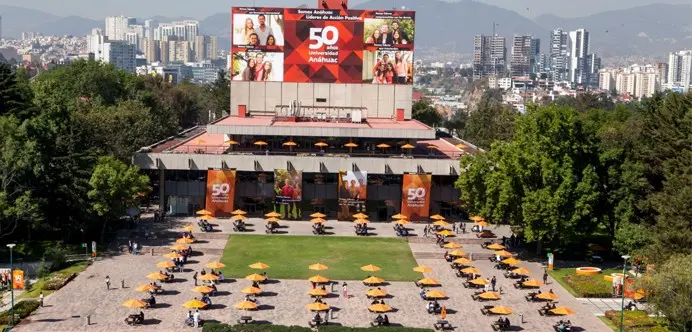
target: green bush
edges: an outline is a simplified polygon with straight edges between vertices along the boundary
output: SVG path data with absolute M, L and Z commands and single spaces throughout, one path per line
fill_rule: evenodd
M 44 290 L 59 290 L 76 276 L 76 274 L 63 274 L 57 273 L 52 275 L 50 279 L 46 280 L 42 288 Z
M 310 328 L 295 326 L 265 325 L 231 325 L 215 323 L 208 323 L 203 326 L 203 332 L 311 332 Z M 353 332 L 381 330 L 385 330 L 391 332 L 427 332 L 433 330 L 427 329 L 423 329 L 399 327 L 358 328 L 353 328 L 338 326 L 328 326 L 324 327 L 320 327 L 319 331 L 326 332 Z
M 611 285 L 591 276 L 583 275 L 571 274 L 564 277 L 564 281 L 577 292 L 579 297 L 598 298 L 608 298 L 612 297 L 611 290 L 612 292 Z
M 660 326 L 655 320 L 648 316 L 647 311 L 625 311 L 623 319 L 623 330 L 627 332 L 663 332 L 668 331 L 667 328 Z M 620 311 L 610 310 L 605 312 L 605 316 L 617 327 L 620 328 Z
M 33 300 L 23 300 L 15 303 L 14 308 L 14 320 L 15 324 L 19 322 L 22 319 L 28 316 L 40 306 L 39 301 Z M 6 325 L 10 323 L 11 319 L 11 309 L 0 313 L 0 325 Z

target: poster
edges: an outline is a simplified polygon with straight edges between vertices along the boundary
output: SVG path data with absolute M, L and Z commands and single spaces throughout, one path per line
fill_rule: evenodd
M 206 192 L 206 200 L 205 209 L 209 210 L 214 217 L 223 216 L 229 216 L 234 209 L 235 184 L 236 180 L 236 170 L 208 170 Z
M 404 174 L 403 177 L 402 193 L 401 214 L 408 216 L 412 220 L 421 220 L 425 219 L 429 216 L 431 183 L 432 175 L 430 174 Z
M 365 212 L 365 207 L 367 196 L 367 172 L 357 171 L 340 171 L 338 175 L 338 197 L 339 209 L 337 215 L 337 219 L 341 221 L 353 221 L 352 215 L 356 214 L 360 212 Z
M 360 10 L 252 7 L 233 7 L 231 28 L 232 48 L 232 79 L 238 81 L 267 81 L 333 83 L 412 84 L 412 73 L 415 32 L 415 12 L 402 10 Z
M 274 169 L 274 192 L 275 196 L 274 203 L 274 210 L 282 215 L 282 219 L 293 220 L 297 220 L 301 218 L 302 213 L 300 207 L 300 203 L 302 199 L 302 170 Z
M 13 270 L 12 276 L 13 280 L 12 278 L 13 289 L 24 289 L 24 271 L 20 270 Z

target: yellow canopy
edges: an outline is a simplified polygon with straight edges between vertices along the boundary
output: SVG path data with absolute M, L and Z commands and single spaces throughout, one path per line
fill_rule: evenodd
M 369 223 L 369 220 L 365 219 L 357 219 L 353 222 L 357 224 L 365 224 Z
M 215 281 L 220 279 L 220 277 L 216 275 L 210 274 L 212 273 L 207 273 L 207 274 L 199 276 L 198 277 L 199 280 L 206 281 Z
M 345 144 L 344 146 L 350 148 L 358 147 L 358 144 L 350 142 L 350 143 Z
M 238 309 L 245 310 L 252 310 L 257 308 L 258 307 L 256 303 L 249 301 L 244 301 L 234 304 L 234 307 Z
M 503 263 L 510 265 L 516 265 L 520 263 L 520 261 L 512 257 L 501 261 Z
M 259 281 L 257 282 L 263 281 L 266 279 L 263 275 L 257 274 L 253 274 L 246 276 L 245 279 L 251 281 Z
M 136 289 L 136 291 L 144 292 L 148 292 L 153 291 L 157 289 L 156 287 L 150 284 L 147 284 L 139 286 Z
M 314 144 L 315 146 L 320 147 L 325 147 L 329 146 L 329 144 L 324 142 L 318 142 Z
M 241 292 L 246 294 L 250 294 L 255 295 L 253 294 L 258 294 L 262 293 L 262 290 L 260 288 L 254 287 L 247 287 L 243 289 L 242 288 Z
M 310 277 L 308 280 L 315 283 L 325 283 L 329 282 L 329 278 L 318 275 L 317 275 Z
M 206 268 L 217 269 L 225 267 L 225 264 L 224 264 L 220 262 L 210 262 L 205 265 Z
M 511 271 L 511 272 L 519 275 L 523 275 L 526 276 L 530 275 L 530 271 L 524 268 L 517 268 Z
M 380 143 L 382 144 L 379 144 L 375 147 L 380 148 L 390 148 L 391 146 L 385 143 Z
M 325 296 L 329 294 L 329 293 L 326 289 L 316 288 L 309 291 L 308 294 L 312 296 Z
M 474 224 L 479 226 L 486 227 L 489 225 L 486 221 L 477 221 L 479 222 L 475 222 Z
M 564 306 L 563 307 L 559 307 L 551 310 L 549 310 L 553 313 L 557 315 L 571 315 L 577 313 L 572 309 L 568 307 Z
M 484 292 L 479 295 L 480 298 L 488 300 L 497 300 L 501 298 L 499 293 L 495 292 Z
M 362 213 L 358 213 L 351 216 L 354 218 L 359 219 L 369 218 L 368 217 L 368 215 Z
M 281 220 L 275 217 L 271 217 L 264 220 L 267 222 L 278 222 Z
M 237 209 L 233 211 L 232 210 L 231 214 L 236 215 L 243 215 L 247 214 L 247 212 L 243 210 L 239 209 Z
M 469 259 L 464 257 L 461 257 L 454 260 L 453 259 L 453 263 L 460 264 L 470 264 L 473 262 Z
M 413 271 L 417 272 L 426 273 L 432 272 L 432 268 L 431 268 L 427 266 L 418 266 L 413 268 Z
M 312 218 L 325 218 L 326 216 L 326 215 L 322 213 L 317 212 L 312 214 L 309 216 Z
M 190 309 L 197 309 L 206 307 L 207 305 L 206 303 L 199 300 L 193 299 L 182 304 L 183 307 Z
M 443 220 L 446 218 L 438 214 L 434 214 L 436 215 L 430 216 L 430 219 L 439 220 Z
M 183 244 L 189 244 L 194 243 L 194 240 L 189 238 L 184 237 L 176 240 L 176 243 Z
M 392 307 L 389 306 L 384 304 L 375 304 L 370 306 L 369 305 L 368 309 L 373 312 L 388 312 L 392 310 Z
M 480 277 L 475 279 L 468 281 L 473 284 L 480 285 L 485 285 L 490 283 L 485 279 Z
M 363 266 L 360 268 L 362 271 L 373 272 L 380 271 L 380 268 L 377 266 L 370 264 L 369 265 Z
M 493 243 L 493 244 L 487 246 L 487 249 L 497 250 L 501 250 L 505 249 L 505 247 L 497 243 Z
M 327 304 L 316 302 L 306 306 L 307 309 L 313 311 L 325 311 L 330 309 L 330 308 Z
M 447 297 L 445 293 L 441 291 L 436 290 L 432 290 L 425 293 L 425 297 L 428 298 L 440 299 L 445 298 Z
M 206 286 L 198 286 L 191 289 L 192 292 L 203 293 L 209 293 L 213 291 L 213 288 Z
M 559 298 L 558 297 L 556 294 L 548 292 L 542 292 L 538 294 L 537 293 L 536 298 L 537 298 L 545 300 L 553 301 Z
M 499 256 L 502 257 L 512 257 L 513 255 L 514 254 L 505 250 L 501 250 L 499 251 L 495 251 L 494 254 Z
M 296 143 L 292 141 L 290 141 L 282 143 L 283 146 L 287 146 L 292 147 L 297 146 L 297 143 Z
M 231 139 L 232 140 L 228 140 L 223 143 L 225 143 L 231 145 L 237 145 L 240 143 L 236 141 Z
M 398 219 L 400 220 L 396 220 L 392 223 L 396 224 L 405 225 L 411 223 L 408 220 L 404 219 Z
M 484 218 L 480 216 L 472 216 L 471 215 L 470 220 L 475 221 L 484 221 Z
M 146 307 L 147 304 L 144 302 L 140 300 L 134 299 L 130 299 L 123 303 L 122 305 L 129 308 L 142 308 Z
M 453 256 L 458 257 L 466 255 L 466 253 L 462 250 L 456 249 L 449 252 L 449 255 Z
M 146 276 L 148 279 L 159 280 L 167 279 L 169 277 L 165 275 L 158 272 L 154 272 L 156 273 L 152 273 Z
M 202 210 L 200 210 L 196 211 L 196 214 L 199 215 L 210 215 L 213 213 L 205 209 Z
M 440 282 L 437 280 L 430 278 L 423 278 L 425 279 L 418 280 L 418 284 L 426 285 L 429 286 L 436 285 L 440 285 Z
M 462 246 L 458 244 L 453 242 L 449 242 L 443 246 L 443 248 L 450 249 L 455 249 L 462 248 Z
M 312 220 L 311 218 L 311 223 L 326 223 L 327 221 L 327 220 L 320 218 L 313 218 Z
M 208 215 L 204 215 L 199 218 L 201 220 L 205 220 L 207 221 L 215 219 L 212 217 L 214 216 Z
M 329 267 L 325 265 L 320 263 L 316 263 L 309 266 L 308 267 L 309 270 L 320 271 L 327 270 L 328 268 Z
M 495 314 L 506 315 L 508 315 L 512 313 L 512 311 L 510 308 L 503 306 L 498 306 L 491 308 L 489 311 Z
M 403 149 L 412 149 L 416 147 L 410 144 L 406 144 L 400 147 Z
M 378 289 L 371 289 L 366 292 L 366 294 L 367 296 L 372 297 L 382 297 L 387 296 L 388 293 L 384 290 Z
M 270 266 L 266 264 L 261 262 L 259 262 L 249 265 L 250 268 L 255 269 L 266 269 L 270 267 Z
M 531 279 L 522 283 L 523 286 L 530 287 L 539 287 L 543 284 L 542 283 L 535 279 Z
M 177 266 L 172 261 L 168 260 L 169 261 L 163 261 L 156 264 L 156 267 L 163 268 L 169 268 Z
M 480 271 L 478 270 L 474 267 L 469 267 L 461 270 L 462 273 L 471 274 L 480 274 Z
M 235 215 L 231 217 L 231 220 L 244 220 L 249 219 L 246 216 L 242 215 Z
M 454 236 L 454 233 L 452 231 L 448 230 L 444 229 L 446 230 L 441 231 L 437 233 L 438 235 L 449 236 L 447 237 Z
M 446 222 L 446 221 L 442 219 L 443 220 L 438 220 L 432 223 L 432 225 L 443 227 L 450 227 L 451 225 L 451 224 Z
M 397 214 L 392 216 L 392 219 L 408 219 L 408 217 L 402 214 Z
M 183 257 L 183 256 L 175 252 L 170 252 L 172 253 L 164 254 L 163 257 L 171 259 L 179 259 Z
M 373 276 L 363 280 L 364 283 L 367 284 L 380 284 L 384 282 L 384 279 L 377 277 Z
M 271 218 L 274 217 L 279 217 L 282 215 L 276 212 L 272 211 L 272 212 L 267 213 L 263 216 Z
M 259 146 L 264 146 L 269 144 L 263 141 L 257 141 L 252 144 Z

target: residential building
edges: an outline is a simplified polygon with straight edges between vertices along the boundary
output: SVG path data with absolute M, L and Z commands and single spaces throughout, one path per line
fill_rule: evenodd
M 652 96 L 660 87 L 660 83 L 658 80 L 659 75 L 656 67 L 652 65 L 634 65 L 624 68 L 606 68 L 599 71 L 599 88 L 605 90 L 611 91 L 614 89 L 618 94 L 631 96 L 639 99 Z
M 161 52 L 159 42 L 149 38 L 144 38 L 144 45 L 143 49 L 146 60 L 147 58 L 147 63 L 151 63 L 161 61 Z
M 140 42 L 139 35 L 135 32 L 127 32 L 125 35 L 124 41 L 125 41 L 130 44 L 135 46 L 137 50 L 141 50 L 141 48 L 139 46 Z
M 159 26 L 159 24 L 157 20 L 149 19 L 150 20 L 145 20 L 144 29 L 144 38 L 147 38 L 152 40 L 156 40 L 154 32 Z
M 574 30 L 569 32 L 570 47 L 569 54 L 569 62 L 568 66 L 569 70 L 568 80 L 572 83 L 581 84 L 588 82 L 588 78 L 586 74 L 588 52 L 589 50 L 589 33 L 583 29 Z
M 497 35 L 492 36 L 480 35 L 476 35 L 474 40 L 473 79 L 480 79 L 489 76 L 503 76 L 506 68 L 506 53 L 505 38 Z
M 513 37 L 512 48 L 512 52 L 510 64 L 510 70 L 511 76 L 527 76 L 535 70 L 537 54 L 536 52 L 539 45 L 539 41 L 530 35 L 516 35 Z
M 192 52 L 189 41 L 168 41 L 169 63 L 176 62 L 184 63 L 185 62 L 192 62 L 193 57 L 192 56 Z
M 211 60 L 216 60 L 217 56 L 217 37 L 204 35 L 205 36 L 196 36 L 194 44 L 194 57 L 196 61 Z
M 660 85 L 664 85 L 668 83 L 667 79 L 668 77 L 668 72 L 669 68 L 668 67 L 668 63 L 663 62 L 659 62 L 658 64 L 657 62 L 656 68 L 658 75 L 658 82 Z
M 168 64 L 170 61 L 170 57 L 169 42 L 165 41 L 158 41 L 159 45 L 159 58 L 160 62 L 164 64 Z
M 618 72 L 619 74 L 619 69 L 608 68 L 599 70 L 599 83 L 598 87 L 602 90 L 611 91 L 616 88 L 616 79 Z
M 124 41 L 109 41 L 103 44 L 103 61 L 111 64 L 120 69 L 133 73 L 135 72 L 136 64 L 135 58 L 136 56 L 136 46 Z
M 681 87 L 683 91 L 687 91 L 692 83 L 692 50 L 684 50 L 686 51 L 673 52 L 669 54 L 668 71 L 667 83 L 669 88 L 677 87 Z
M 548 58 L 549 78 L 553 81 L 563 81 L 567 80 L 568 48 L 568 33 L 560 29 L 554 29 L 551 33 Z
M 109 16 L 105 18 L 105 36 L 110 40 L 125 40 L 125 35 L 129 30 L 129 26 L 136 24 L 136 19 L 134 18 L 122 16 Z
M 103 61 L 103 46 L 107 39 L 102 30 L 97 28 L 96 29 L 92 29 L 91 33 L 87 37 L 87 46 L 86 53 L 93 53 L 96 61 Z
M 658 89 L 657 78 L 658 74 L 654 71 L 648 71 L 646 72 L 638 72 L 634 74 L 636 83 L 634 94 L 636 98 L 651 97 Z

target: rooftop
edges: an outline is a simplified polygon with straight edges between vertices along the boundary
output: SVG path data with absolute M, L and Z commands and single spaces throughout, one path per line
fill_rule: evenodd
M 283 119 L 273 116 L 259 116 L 245 117 L 229 116 L 213 124 L 216 125 L 251 126 L 278 127 L 298 127 L 341 128 L 384 129 L 419 130 L 433 130 L 432 128 L 422 123 L 415 120 L 409 120 L 399 121 L 389 118 L 369 118 L 360 123 L 347 122 L 346 120 L 336 121 L 329 119 L 321 121 L 289 121 L 287 117 Z

